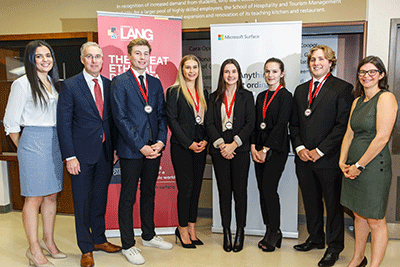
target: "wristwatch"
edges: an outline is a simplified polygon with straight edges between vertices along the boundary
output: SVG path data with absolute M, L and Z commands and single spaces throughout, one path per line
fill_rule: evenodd
M 365 167 L 358 164 L 358 162 L 356 162 L 355 165 L 358 170 L 362 171 L 366 168 Z
M 267 149 L 264 147 L 262 151 L 262 152 L 266 154 L 267 153 Z

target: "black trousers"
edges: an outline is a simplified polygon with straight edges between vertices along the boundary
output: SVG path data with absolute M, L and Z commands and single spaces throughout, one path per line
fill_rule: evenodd
M 212 160 L 216 177 L 219 196 L 219 200 L 222 225 L 225 228 L 229 228 L 231 224 L 232 194 L 233 193 L 235 204 L 236 226 L 244 228 L 246 226 L 247 204 L 247 193 L 248 177 L 250 162 L 250 157 L 249 152 L 237 152 L 233 159 L 229 160 L 226 159 L 219 154 L 212 154 Z
M 121 235 L 122 249 L 128 249 L 135 245 L 133 226 L 133 206 L 136 200 L 136 194 L 140 177 L 140 213 L 141 221 L 142 239 L 146 240 L 150 240 L 155 236 L 154 211 L 155 187 L 159 171 L 160 161 L 160 157 L 153 159 L 147 159 L 143 157 L 139 159 L 120 159 L 121 173 L 121 190 L 119 202 L 118 212 L 119 226 Z
M 301 190 L 306 214 L 307 228 L 309 235 L 309 240 L 313 242 L 320 243 L 325 242 L 324 225 L 324 219 L 323 221 L 324 210 L 322 197 L 325 201 L 327 215 L 326 228 L 326 242 L 328 246 L 327 251 L 331 253 L 340 253 L 344 248 L 344 217 L 343 208 L 340 203 L 340 195 L 341 189 L 342 173 L 339 168 L 331 169 L 321 169 L 311 168 L 311 161 L 306 168 L 301 168 L 296 165 L 296 173 L 299 181 L 299 185 Z
M 73 200 L 74 205 L 75 223 L 78 246 L 83 254 L 94 251 L 94 244 L 101 244 L 106 242 L 105 231 L 105 217 L 107 201 L 108 189 L 112 173 L 112 162 L 106 160 L 104 153 L 101 153 L 99 160 L 94 164 L 86 164 L 80 161 L 80 166 L 81 172 L 77 175 L 71 175 L 71 181 Z
M 179 144 L 171 143 L 171 158 L 175 173 L 178 191 L 177 202 L 179 226 L 184 227 L 188 226 L 188 222 L 195 223 L 197 218 L 198 204 L 206 161 L 206 149 L 200 153 L 194 153 L 192 150 L 186 149 Z
M 284 170 L 285 166 L 288 156 L 288 151 L 279 151 L 273 150 L 271 158 L 269 161 L 262 163 L 255 163 L 255 171 L 260 198 L 260 203 L 263 220 L 264 224 L 273 232 L 277 232 L 280 228 L 280 201 L 278 192 L 278 187 L 280 179 Z

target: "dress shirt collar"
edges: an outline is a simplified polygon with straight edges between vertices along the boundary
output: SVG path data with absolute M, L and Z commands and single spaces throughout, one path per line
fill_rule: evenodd
M 136 76 L 136 77 L 140 83 L 139 76 L 140 75 L 144 76 L 144 83 L 146 83 L 147 77 L 146 76 L 146 72 L 145 72 L 142 74 L 141 74 L 131 67 L 131 69 L 134 73 Z
M 103 83 L 101 77 L 101 75 L 99 75 L 96 77 L 94 77 L 90 74 L 84 69 L 83 70 L 83 75 L 86 81 L 89 86 L 89 88 L 95 87 L 94 86 L 94 84 L 93 79 L 97 79 L 100 86 L 102 88 Z

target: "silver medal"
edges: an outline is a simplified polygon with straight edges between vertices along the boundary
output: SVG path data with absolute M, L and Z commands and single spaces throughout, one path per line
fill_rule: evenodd
M 146 105 L 144 108 L 144 111 L 149 114 L 151 113 L 153 109 L 150 105 Z
M 266 127 L 266 123 L 264 122 L 263 121 L 260 125 L 261 130 L 262 129 L 265 129 Z
M 232 122 L 228 121 L 225 125 L 226 129 L 230 130 L 234 127 L 233 126 Z
M 310 116 L 312 112 L 310 108 L 307 108 L 304 113 L 306 117 Z

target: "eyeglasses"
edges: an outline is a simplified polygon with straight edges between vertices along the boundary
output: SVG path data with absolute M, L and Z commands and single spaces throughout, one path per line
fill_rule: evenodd
M 103 56 L 99 54 L 94 55 L 90 54 L 85 55 L 83 57 L 87 58 L 89 60 L 93 60 L 93 58 L 97 60 L 101 59 Z
M 360 70 L 358 73 L 358 74 L 360 77 L 364 77 L 367 74 L 371 77 L 375 76 L 377 73 L 382 73 L 382 71 L 377 69 L 372 69 L 367 71 L 363 70 Z

